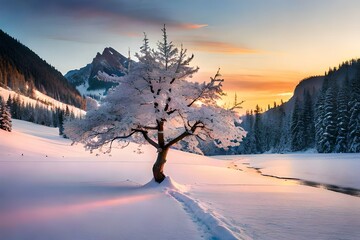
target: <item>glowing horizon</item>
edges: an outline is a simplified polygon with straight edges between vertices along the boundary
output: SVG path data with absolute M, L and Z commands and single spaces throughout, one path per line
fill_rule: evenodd
M 292 1 L 282 0 L 228 0 L 224 2 L 201 0 L 195 1 L 185 0 L 180 2 L 163 0 L 145 1 L 112 0 L 106 1 L 86 0 L 55 0 L 51 1 L 39 0 L 17 1 L 3 0 L 0 16 L 0 28 L 23 43 L 64 74 L 69 70 L 78 69 L 91 62 L 95 55 L 106 47 L 112 47 L 124 55 L 131 49 L 132 54 L 137 52 L 142 42 L 143 32 L 146 32 L 152 47 L 156 47 L 156 43 L 161 37 L 160 27 L 167 25 L 169 37 L 177 46 L 184 45 L 189 54 L 194 53 L 195 57 L 193 65 L 200 67 L 200 72 L 193 78 L 202 81 L 207 80 L 220 68 L 225 81 L 223 89 L 231 95 L 237 91 L 239 99 L 245 100 L 244 110 L 254 108 L 256 104 L 265 107 L 281 100 L 287 101 L 299 81 L 312 75 L 321 75 L 330 67 L 338 66 L 341 62 L 360 57 L 360 16 L 357 12 L 360 6 L 360 2 L 355 0 L 342 1 L 338 0 L 296 0 Z

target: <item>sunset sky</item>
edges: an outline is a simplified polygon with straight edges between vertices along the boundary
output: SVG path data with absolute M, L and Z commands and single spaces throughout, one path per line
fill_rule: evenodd
M 232 97 L 237 91 L 238 99 L 245 100 L 244 109 L 254 108 L 257 103 L 264 107 L 282 99 L 286 101 L 290 97 L 295 86 L 302 79 L 311 75 L 321 75 L 330 67 L 336 66 L 342 61 L 360 57 L 360 1 L 356 0 L 227 0 L 220 1 L 210 0 L 183 0 L 179 1 L 159 0 L 88 0 L 0 0 L 0 28 L 26 45 L 64 74 L 70 70 L 82 67 L 91 62 L 96 53 L 109 46 L 126 55 L 130 47 L 132 53 L 138 52 L 145 31 L 154 47 L 156 42 L 161 39 L 161 26 L 167 24 L 169 38 L 178 46 L 182 43 L 189 52 L 195 54 L 194 65 L 200 66 L 200 72 L 193 78 L 202 81 L 214 75 L 219 67 L 225 80 L 224 88 Z

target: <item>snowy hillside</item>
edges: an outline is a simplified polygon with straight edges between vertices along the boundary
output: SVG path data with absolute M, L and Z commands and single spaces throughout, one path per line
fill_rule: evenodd
M 9 98 L 10 94 L 12 98 L 16 98 L 19 94 L 20 100 L 20 101 L 25 103 L 23 104 L 25 104 L 29 103 L 34 106 L 38 104 L 44 107 L 52 110 L 56 108 L 61 108 L 59 109 L 65 110 L 67 106 L 71 112 L 72 111 L 76 116 L 81 116 L 85 114 L 85 111 L 79 108 L 63 103 L 52 98 L 36 90 L 34 91 L 36 100 L 23 95 L 17 93 L 11 90 L 5 89 L 1 87 L 0 88 L 0 95 L 5 101 Z
M 156 155 L 152 148 L 144 146 L 140 155 L 136 144 L 122 150 L 116 149 L 109 155 L 85 152 L 81 145 L 71 146 L 71 142 L 58 136 L 56 129 L 14 120 L 12 133 L 0 131 L 0 222 L 0 238 L 9 240 L 16 239 L 58 240 L 75 239 L 241 239 L 360 239 L 360 205 L 359 198 L 322 189 L 299 185 L 289 181 L 261 176 L 257 172 L 238 162 L 239 159 L 225 156 L 220 160 L 173 150 L 169 154 L 165 172 L 171 176 L 160 185 L 151 181 L 151 168 Z M 246 160 L 251 161 L 251 156 Z
M 8 88 L 27 96 L 33 96 L 34 91 L 39 91 L 59 101 L 79 107 L 84 107 L 85 101 L 79 93 L 64 77 L 60 72 L 44 60 L 40 58 L 37 54 L 14 38 L 4 32 L 0 28 L 0 87 Z

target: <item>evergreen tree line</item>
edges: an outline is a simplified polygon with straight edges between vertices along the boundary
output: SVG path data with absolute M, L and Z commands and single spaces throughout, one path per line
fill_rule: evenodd
M 247 111 L 246 114 L 242 119 L 241 126 L 247 131 L 247 135 L 244 137 L 241 145 L 235 149 L 231 149 L 231 153 L 240 154 L 249 154 L 269 152 L 285 152 L 290 151 L 291 146 L 290 141 L 289 133 L 290 131 L 289 118 L 285 111 L 285 109 L 283 105 L 276 106 L 270 110 L 272 114 L 267 114 L 263 112 L 261 108 L 257 105 L 254 111 Z
M 350 80 L 347 74 L 342 84 L 339 84 L 330 74 L 325 78 L 320 95 L 315 106 L 315 146 L 318 152 L 325 153 L 338 152 L 342 153 L 347 152 L 360 152 L 360 66 L 358 66 L 358 70 L 356 76 Z
M 333 153 L 360 152 L 360 60 L 354 60 L 350 62 L 346 62 L 337 69 L 331 69 L 326 73 L 321 90 L 316 93 L 305 90 L 301 96 L 297 96 L 294 100 L 292 111 L 285 112 L 284 105 L 275 106 L 263 114 L 261 109 L 257 105 L 254 111 L 247 112 L 241 125 L 248 133 L 243 139 L 243 143 L 235 149 L 231 149 L 229 153 L 242 154 L 246 154 L 270 152 L 281 152 L 302 151 L 313 148 L 320 153 Z M 350 78 L 348 73 L 351 67 L 354 73 Z
M 26 103 L 20 100 L 20 96 L 13 97 L 10 95 L 5 105 L 8 108 L 12 118 L 27 121 L 46 126 L 52 127 L 59 128 L 59 134 L 62 135 L 64 130 L 63 123 L 66 118 L 74 119 L 75 117 L 74 113 L 68 109 L 67 105 L 65 110 L 58 108 L 49 108 L 38 102 L 34 105 L 30 103 Z

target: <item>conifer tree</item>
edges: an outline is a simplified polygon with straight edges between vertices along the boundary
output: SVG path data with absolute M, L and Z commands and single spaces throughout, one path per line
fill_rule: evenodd
M 304 148 L 306 149 L 310 148 L 314 146 L 315 138 L 314 114 L 314 109 L 312 99 L 310 94 L 309 91 L 305 91 L 304 94 L 304 103 L 303 112 L 304 132 L 304 137 L 303 135 L 304 141 Z
M 323 152 L 328 153 L 334 152 L 337 135 L 338 130 L 337 127 L 337 106 L 336 102 L 337 96 L 337 87 L 336 82 L 333 82 L 331 86 L 327 89 L 324 102 L 324 118 L 323 122 L 324 126 L 323 141 L 324 139 L 323 146 Z
M 58 121 L 59 135 L 64 136 L 65 138 L 64 131 L 64 111 L 62 110 L 58 109 L 57 114 L 58 112 Z
M 360 152 L 360 70 L 357 71 L 359 71 L 357 75 L 352 81 L 351 83 L 350 112 L 349 116 L 350 116 L 349 122 L 348 147 L 349 152 Z
M 9 107 L 1 100 L 0 103 L 0 129 L 10 132 L 11 132 L 12 128 L 12 126 L 11 115 Z
M 349 115 L 349 82 L 347 76 L 346 78 L 343 87 L 340 88 L 337 99 L 338 111 L 337 123 L 338 129 L 337 137 L 334 151 L 339 153 L 343 153 L 348 151 L 348 141 L 347 137 L 348 133 Z
M 237 149 L 237 153 L 245 154 L 249 154 L 256 153 L 255 139 L 254 132 L 254 115 L 252 109 L 251 111 L 247 111 L 245 116 L 243 117 L 242 118 L 241 126 L 248 133 L 242 138 L 242 142 L 241 144 Z
M 14 119 L 20 119 L 20 111 L 21 105 L 20 96 L 18 93 L 17 96 L 12 99 L 12 104 L 13 105 L 9 106 L 11 110 L 11 114 Z
M 323 153 L 324 151 L 324 133 L 325 129 L 324 124 L 324 118 L 325 114 L 324 105 L 326 92 L 329 84 L 329 80 L 327 76 L 326 76 L 323 83 L 322 87 L 321 92 L 317 100 L 315 107 L 315 145 L 316 149 L 319 153 Z
M 305 134 L 304 123 L 303 114 L 301 106 L 298 98 L 295 99 L 294 109 L 292 114 L 291 125 L 291 147 L 292 151 L 299 151 L 304 149 L 305 147 L 304 132 Z
M 277 110 L 278 118 L 278 125 L 274 127 L 275 135 L 274 133 L 275 140 L 275 144 L 274 148 L 276 149 L 276 152 L 282 152 L 290 150 L 288 147 L 289 141 L 290 143 L 289 136 L 289 129 L 287 115 L 286 113 L 283 105 L 279 105 L 276 110 Z
M 256 105 L 255 112 L 254 110 L 255 115 L 254 124 L 254 132 L 253 130 L 254 136 L 256 153 L 263 153 L 263 128 L 261 120 L 261 110 L 259 106 L 260 105 Z

